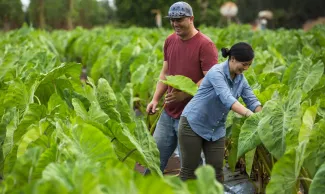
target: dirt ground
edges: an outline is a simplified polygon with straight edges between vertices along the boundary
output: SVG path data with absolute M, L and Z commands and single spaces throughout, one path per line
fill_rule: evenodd
M 174 155 L 176 154 L 173 154 L 171 158 L 169 160 L 166 168 L 164 172 L 165 175 L 175 175 L 179 173 L 180 169 L 180 162 L 179 158 Z M 137 164 L 135 168 L 135 170 L 141 173 L 143 173 L 145 169 L 141 165 Z
M 255 192 L 255 188 L 252 182 L 250 181 L 249 180 L 248 176 L 239 172 L 239 169 L 236 169 L 235 172 L 231 172 L 228 167 L 224 167 L 224 179 L 225 181 L 223 185 L 224 185 L 225 194 L 254 194 Z M 180 171 L 180 162 L 179 158 L 174 155 L 176 154 L 173 154 L 173 155 L 169 160 L 166 168 L 164 172 L 164 175 L 175 175 L 179 173 Z M 135 166 L 135 170 L 142 174 L 143 174 L 145 168 L 138 164 Z

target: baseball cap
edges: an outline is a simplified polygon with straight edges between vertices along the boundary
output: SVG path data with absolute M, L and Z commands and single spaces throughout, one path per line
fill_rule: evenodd
M 168 16 L 165 17 L 167 18 L 177 18 L 188 17 L 193 16 L 193 13 L 192 8 L 188 3 L 180 1 L 173 4 L 170 8 L 168 12 Z

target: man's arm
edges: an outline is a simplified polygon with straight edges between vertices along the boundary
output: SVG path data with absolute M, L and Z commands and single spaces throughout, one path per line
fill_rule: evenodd
M 163 95 L 167 90 L 168 86 L 163 83 L 160 81 L 157 82 L 157 83 L 155 92 L 152 100 L 147 106 L 146 112 L 149 113 L 154 113 L 156 112 L 156 108 L 158 104 L 159 101 Z M 167 61 L 164 61 L 163 63 L 163 67 L 160 73 L 159 78 L 161 80 L 166 80 L 166 77 L 168 69 L 168 65 Z
M 167 94 L 165 99 L 166 101 L 166 103 L 177 102 L 179 102 L 191 97 L 192 97 L 191 95 L 181 91 L 172 91 L 172 92 Z M 201 82 L 202 82 L 203 78 L 197 82 L 196 85 L 199 86 L 200 86 Z M 207 71 L 203 71 L 203 74 L 206 75 Z
M 203 78 L 197 82 L 196 85 L 199 86 L 200 86 L 201 82 L 202 82 Z M 208 71 L 203 71 L 202 74 L 203 72 L 204 76 L 206 75 Z

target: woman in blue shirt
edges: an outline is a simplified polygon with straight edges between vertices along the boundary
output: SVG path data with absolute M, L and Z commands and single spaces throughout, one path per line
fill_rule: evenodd
M 225 125 L 227 115 L 230 110 L 247 117 L 256 112 L 262 109 L 261 104 L 253 93 L 246 79 L 242 73 L 250 67 L 254 57 L 254 52 L 251 46 L 243 41 L 232 46 L 230 50 L 225 48 L 221 49 L 223 57 L 228 57 L 228 60 L 220 64 L 214 65 L 208 72 L 204 78 L 199 88 L 197 93 L 186 106 L 179 121 L 179 141 L 182 165 L 180 176 L 182 180 L 195 179 L 194 171 L 199 165 L 201 149 L 205 153 L 206 163 L 212 165 L 216 172 L 216 177 L 219 182 L 223 182 L 223 165 L 225 137 L 226 132 Z M 241 104 L 237 99 L 241 97 L 245 103 L 246 107 Z

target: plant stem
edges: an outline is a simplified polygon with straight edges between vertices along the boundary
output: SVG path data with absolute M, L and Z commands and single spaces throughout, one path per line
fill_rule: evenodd
M 265 167 L 268 174 L 271 175 L 271 172 L 269 164 L 267 162 L 265 157 L 266 157 L 264 153 L 261 149 L 261 148 L 258 147 L 256 150 L 258 154 L 258 156 L 261 160 Z
M 34 96 L 37 100 L 39 105 L 41 105 L 41 103 L 39 99 L 35 94 Z
M 302 180 L 304 180 L 310 182 L 314 181 L 313 180 L 309 178 L 301 177 L 297 179 Z
M 300 177 L 299 179 L 301 180 L 303 188 L 304 188 L 305 194 L 309 194 L 308 193 L 312 179 L 311 179 L 309 174 L 307 170 L 303 167 L 302 166 L 300 173 Z
M 157 117 L 152 125 L 150 129 L 150 133 L 152 136 L 155 130 L 156 125 L 164 109 L 166 104 L 164 102 L 164 104 Z

